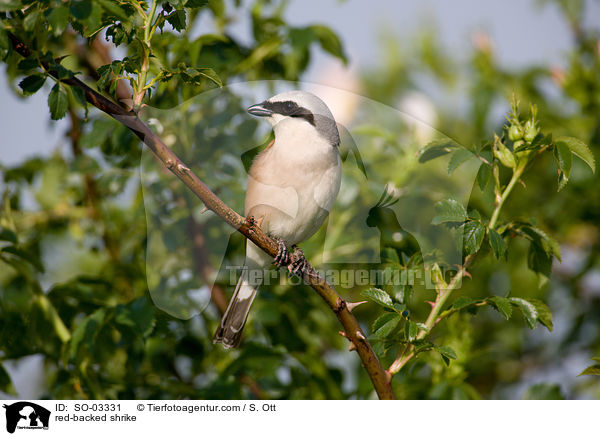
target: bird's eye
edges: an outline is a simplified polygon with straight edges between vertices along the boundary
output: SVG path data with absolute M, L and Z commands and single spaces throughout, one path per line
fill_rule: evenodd
M 286 101 L 285 108 L 288 110 L 292 110 L 294 108 L 294 104 L 293 103 L 288 101 L 287 103 Z

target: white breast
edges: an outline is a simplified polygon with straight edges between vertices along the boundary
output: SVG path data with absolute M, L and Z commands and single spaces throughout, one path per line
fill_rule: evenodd
M 294 136 L 278 129 L 275 143 L 257 157 L 250 171 L 246 200 L 246 215 L 252 215 L 258 220 L 263 219 L 261 226 L 268 234 L 284 239 L 292 245 L 307 239 L 318 230 L 332 208 L 339 190 L 341 179 L 341 164 L 338 150 L 317 134 L 309 123 L 303 122 L 298 126 L 294 126 Z

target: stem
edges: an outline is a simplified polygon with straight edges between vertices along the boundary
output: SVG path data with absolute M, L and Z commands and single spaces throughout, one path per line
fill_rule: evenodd
M 149 59 L 151 51 L 151 39 L 154 32 L 152 31 L 152 26 L 157 7 L 158 1 L 154 0 L 151 7 L 150 13 L 145 17 L 144 24 L 144 39 L 142 43 L 143 56 L 141 68 L 140 72 L 137 77 L 134 95 L 134 107 L 138 108 L 140 107 L 147 88 L 146 86 L 147 74 L 149 67 Z
M 153 1 L 150 13 L 146 18 L 145 20 L 144 41 L 148 46 L 149 48 L 149 42 L 151 38 L 151 33 L 152 21 L 154 20 L 154 16 L 156 11 L 158 0 L 153 0 Z
M 445 303 L 451 294 L 459 285 L 463 276 L 467 268 L 471 263 L 475 256 L 470 255 L 465 258 L 465 262 L 459 269 L 448 285 L 444 288 L 440 289 L 437 294 L 435 303 L 434 303 L 425 323 L 427 330 L 421 330 L 417 336 L 417 340 L 422 340 L 428 335 L 439 320 L 438 317 Z M 414 346 L 411 344 L 404 353 L 401 354 L 390 366 L 387 371 L 391 375 L 393 375 L 400 371 L 415 355 L 414 350 Z
M 98 93 L 76 78 L 68 78 L 61 82 L 82 89 L 88 102 L 122 123 L 140 138 L 163 164 L 185 184 L 205 205 L 209 209 L 272 257 L 277 256 L 278 244 L 264 233 L 262 229 L 254 223 L 254 219 L 246 219 L 231 209 L 200 180 L 147 125 L 140 120 L 135 112 L 129 112 L 109 99 Z M 363 364 L 380 399 L 395 399 L 389 375 L 383 368 L 355 317 L 351 313 L 346 303 L 329 283 L 314 272 L 314 268 L 308 264 L 309 272 L 304 279 L 323 299 L 335 314 L 345 330 L 345 336 L 354 346 Z M 13 34 L 9 32 L 8 35 L 15 51 L 27 58 L 31 53 L 28 47 Z M 49 75 L 58 76 L 58 71 L 49 70 Z M 47 70 L 49 65 L 44 66 Z
M 525 169 L 526 163 L 524 164 L 520 164 L 514 171 L 511 179 L 505 189 L 496 205 L 496 206 L 490 219 L 489 226 L 488 224 L 489 229 L 494 229 L 502 207 L 505 201 L 509 195 Z
M 427 330 L 422 330 L 417 334 L 417 339 L 424 339 L 435 325 L 438 319 L 438 316 L 451 293 L 458 287 L 467 268 L 472 262 L 474 255 L 468 255 L 465 260 L 464 264 L 459 269 L 448 285 L 437 294 L 436 301 L 425 323 Z

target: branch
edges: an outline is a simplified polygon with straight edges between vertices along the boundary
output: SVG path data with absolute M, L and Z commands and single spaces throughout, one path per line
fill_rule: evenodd
M 421 330 L 417 336 L 417 340 L 421 340 L 430 334 L 432 329 L 440 320 L 439 315 L 450 294 L 459 286 L 463 277 L 466 273 L 468 266 L 472 263 L 474 256 L 469 254 L 461 266 L 448 285 L 444 287 L 437 292 L 436 299 L 432 306 L 431 310 L 425 323 L 427 330 Z M 390 366 L 387 371 L 392 376 L 398 372 L 415 356 L 414 349 L 414 345 L 410 344 L 406 349 Z
M 467 274 L 467 269 L 474 260 L 475 255 L 471 254 L 466 257 L 464 263 L 460 267 L 456 274 L 448 285 L 440 289 L 436 289 L 437 295 L 425 324 L 427 329 L 420 331 L 417 336 L 417 340 L 421 340 L 430 334 L 433 327 L 442 319 L 452 313 L 447 311 L 440 316 L 440 313 L 444 305 L 453 291 L 460 285 L 462 277 Z M 489 222 L 488 226 L 488 230 L 494 230 L 501 210 L 506 200 L 523 173 L 528 163 L 526 158 L 513 172 L 511 179 L 500 195 L 500 183 L 496 172 L 496 186 L 497 198 L 496 205 Z M 392 376 L 398 372 L 416 355 L 414 351 L 415 347 L 411 343 L 403 353 L 402 352 L 386 371 Z
M 174 174 L 213 212 L 272 257 L 277 256 L 278 244 L 264 233 L 252 220 L 244 218 L 231 209 L 204 184 L 164 143 L 151 129 L 138 118 L 136 113 L 127 111 L 109 99 L 100 94 L 76 78 L 67 78 L 61 82 L 82 89 L 88 102 L 117 120 L 134 132 L 149 148 L 164 165 Z M 340 297 L 327 281 L 314 272 L 313 268 L 309 264 L 309 273 L 303 278 L 326 302 L 344 328 L 345 334 L 356 350 L 365 368 L 380 399 L 394 399 L 390 376 L 383 368 L 357 321 L 348 308 L 345 301 Z M 14 50 L 27 58 L 31 53 L 28 47 L 13 34 L 8 32 Z M 44 65 L 50 74 L 57 78 L 57 72 L 48 69 L 49 65 Z

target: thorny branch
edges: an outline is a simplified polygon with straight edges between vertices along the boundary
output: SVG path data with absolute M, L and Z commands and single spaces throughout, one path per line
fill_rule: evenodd
M 246 219 L 231 209 L 202 182 L 164 143 L 149 127 L 138 118 L 136 113 L 127 111 L 109 99 L 95 91 L 77 78 L 62 79 L 63 83 L 82 89 L 88 102 L 123 124 L 136 134 L 165 166 L 174 174 L 213 212 L 272 257 L 277 256 L 278 244 L 264 233 L 251 219 Z M 310 264 L 304 279 L 326 302 L 344 328 L 344 335 L 351 343 L 350 348 L 356 350 L 369 376 L 380 399 L 395 399 L 391 384 L 391 377 L 383 368 L 357 321 L 349 309 L 346 303 L 329 283 L 318 275 Z M 14 50 L 26 58 L 31 54 L 29 48 L 12 33 L 8 33 Z M 47 65 L 42 65 L 51 76 L 58 78 L 58 74 Z

